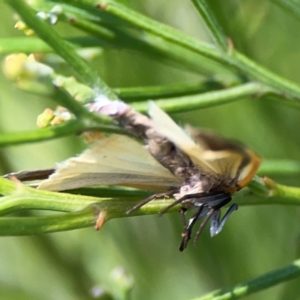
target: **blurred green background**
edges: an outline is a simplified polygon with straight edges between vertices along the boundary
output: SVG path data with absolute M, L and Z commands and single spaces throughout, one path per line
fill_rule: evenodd
M 131 299 L 161 300 L 166 299 L 190 299 L 215 289 L 240 282 L 285 265 L 298 258 L 300 243 L 299 208 L 284 206 L 250 206 L 240 208 L 231 218 L 220 235 L 211 240 L 207 227 L 195 248 L 192 244 L 182 253 L 178 252 L 182 222 L 178 214 L 117 219 L 107 223 L 99 233 L 92 228 L 32 237 L 6 237 L 0 239 L 0 299 L 88 299 L 89 290 L 95 287 L 101 287 L 118 297 L 117 285 L 112 278 L 113 270 L 124 268 L 135 280 Z M 277 73 L 297 82 L 300 75 L 300 46 L 299 31 L 300 23 L 269 1 L 256 1 L 214 0 L 210 1 L 227 35 L 232 38 L 235 47 L 253 59 Z M 263 100 L 247 99 L 242 101 L 213 108 L 172 116 L 181 124 L 188 123 L 198 126 L 212 128 L 225 136 L 239 139 L 255 150 L 265 159 L 299 159 L 300 139 L 299 131 L 300 125 L 299 111 Z M 129 52 L 120 50 L 104 51 L 93 65 L 111 87 L 142 86 L 171 83 L 196 82 L 199 76 Z M 48 167 L 80 152 L 85 147 L 78 136 L 34 144 L 9 147 L 0 149 L 0 174 L 21 170 Z M 0 74 L 0 132 L 8 132 L 35 128 L 36 118 L 46 107 L 55 107 L 54 102 L 24 93 Z M 133 0 L 129 3 L 138 10 L 153 18 L 164 22 L 206 41 L 210 40 L 204 25 L 190 1 L 173 1 Z M 250 296 L 246 299 L 300 299 L 299 279 Z M 0 2 L 0 37 L 23 36 L 13 26 L 12 11 Z M 300 186 L 299 176 L 272 178 L 281 183 Z M 65 26 L 59 29 L 64 36 L 77 33 Z M 242 196 L 237 194 L 235 200 Z

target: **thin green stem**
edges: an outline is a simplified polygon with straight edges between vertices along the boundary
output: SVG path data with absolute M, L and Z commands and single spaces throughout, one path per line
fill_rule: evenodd
M 202 94 L 182 97 L 178 97 L 166 99 L 156 100 L 155 102 L 158 106 L 164 110 L 169 113 L 184 112 L 193 110 L 206 108 L 229 103 L 236 101 L 242 100 L 247 97 L 251 97 L 260 96 L 267 92 L 269 92 L 263 86 L 257 83 L 246 83 L 246 84 L 239 86 L 219 91 L 208 92 Z M 137 102 L 135 103 L 131 103 L 131 106 L 135 109 L 140 112 L 146 112 L 148 109 L 148 102 Z
M 191 95 L 192 94 L 198 94 L 210 91 L 211 90 L 219 90 L 225 87 L 219 81 L 206 80 L 201 82 L 195 83 L 181 83 L 165 85 L 157 86 L 132 87 L 124 88 L 114 88 L 115 93 L 119 95 L 120 99 L 126 100 L 127 103 L 137 100 L 139 101 L 144 100 L 174 97 Z
M 68 111 L 74 114 L 74 116 L 82 120 L 85 118 L 90 118 L 92 114 L 92 113 L 87 110 L 80 102 L 74 100 L 68 92 L 63 89 L 63 87 L 57 86 L 55 89 L 54 94 L 54 98 L 56 103 L 68 109 Z M 102 121 L 106 120 L 106 118 L 102 118 L 105 119 Z
M 206 0 L 192 0 L 193 3 L 205 22 L 211 34 L 214 41 L 219 47 L 223 52 L 227 52 L 227 40 L 225 35 L 220 25 L 217 21 L 208 4 Z
M 271 287 L 283 282 L 297 278 L 300 276 L 300 260 L 296 260 L 291 264 L 287 266 L 274 271 L 269 272 L 263 275 L 253 279 L 236 285 L 232 287 L 221 289 L 200 297 L 192 299 L 195 300 L 221 300 L 238 299 Z
M 188 49 L 193 50 L 197 49 L 197 53 L 201 54 L 203 56 L 222 63 L 222 64 L 226 64 L 226 60 L 222 59 L 222 54 L 213 46 L 208 44 L 192 38 L 173 28 L 169 26 L 156 21 L 141 14 L 115 1 L 99 0 L 98 8 L 120 18 L 137 27 L 145 30 L 163 38 L 167 40 L 171 41 Z M 84 4 L 90 6 L 94 6 L 95 4 L 92 0 L 68 0 L 68 2 L 72 2 Z M 230 64 L 228 60 L 227 65 L 230 69 Z
M 7 38 L 0 38 L 0 54 L 20 53 L 21 52 L 30 54 L 36 52 L 40 52 L 44 53 L 53 52 L 52 48 L 42 40 L 40 38 L 32 37 L 11 37 Z M 98 39 L 90 37 L 75 37 L 73 38 L 66 38 L 66 42 L 70 44 L 74 49 L 78 48 L 93 47 L 98 47 L 102 45 Z
M 0 217 L 0 236 L 20 236 L 63 231 L 89 227 L 94 225 L 97 218 L 97 214 L 95 213 L 95 209 L 91 208 L 80 212 L 55 215 L 50 216 L 30 217 Z
M 149 32 L 139 30 L 133 32 L 132 30 L 128 31 L 126 27 L 122 26 L 113 26 L 104 23 L 100 20 L 96 23 L 92 21 L 84 19 L 80 16 L 68 13 L 62 14 L 61 20 L 70 24 L 75 27 L 85 31 L 99 38 L 103 45 L 107 47 L 124 48 L 135 51 L 138 51 L 142 54 L 167 63 L 176 63 L 176 67 L 184 68 L 189 70 L 203 73 L 208 75 L 222 73 L 224 73 L 224 68 L 220 68 L 220 66 L 213 62 L 209 62 L 204 58 L 188 50 L 177 45 L 171 44 L 165 40 L 159 39 Z
M 300 174 L 300 163 L 299 161 L 287 160 L 264 160 L 258 172 L 258 175 L 279 176 L 285 177 L 288 176 L 299 176 Z
M 287 186 L 279 184 L 272 180 L 266 177 L 261 178 L 257 176 L 255 176 L 248 186 L 255 195 L 264 198 L 257 198 L 259 197 L 251 198 L 244 197 L 239 200 L 239 205 L 263 205 L 267 204 L 268 205 L 272 204 L 289 205 L 293 205 L 297 206 L 300 205 L 300 187 L 295 187 Z
M 97 122 L 88 120 L 83 123 L 77 120 L 72 120 L 60 125 L 55 125 L 50 127 L 32 130 L 26 131 L 15 132 L 0 134 L 0 147 L 29 143 L 39 142 L 54 139 L 61 137 L 82 133 L 84 131 L 93 130 L 97 130 L 105 132 L 112 133 L 125 134 L 124 130 L 116 126 L 112 125 L 100 124 L 101 118 L 100 116 Z M 95 118 L 96 120 L 98 117 L 95 113 Z
M 106 132 L 125 134 L 125 132 L 122 128 L 112 125 L 112 120 L 107 116 L 91 112 L 81 103 L 75 100 L 68 92 L 64 90 L 64 86 L 62 85 L 55 89 L 55 93 L 54 98 L 57 103 L 62 106 L 66 108 L 77 117 L 78 123 L 84 124 L 84 130 L 93 129 L 100 129 Z
M 247 57 L 241 53 L 235 50 L 231 55 L 233 59 L 233 63 L 238 69 L 254 79 L 259 81 L 272 87 L 276 90 L 278 94 L 282 94 L 282 100 L 283 104 L 287 99 L 285 98 L 291 98 L 295 101 L 299 102 L 300 98 L 300 89 L 299 85 L 273 73 L 255 62 Z
M 84 130 L 83 125 L 76 120 L 72 120 L 62 124 L 45 128 L 26 131 L 8 133 L 0 134 L 0 146 L 7 146 L 20 144 L 38 142 L 56 138 L 78 133 Z
M 266 183 L 270 189 L 270 196 L 274 197 L 278 197 L 284 199 L 288 201 L 297 201 L 297 203 L 300 202 L 300 189 L 299 187 L 295 187 L 287 186 L 275 183 L 275 182 L 270 180 L 270 179 L 265 180 Z M 270 186 L 270 182 L 272 182 L 271 184 Z
M 15 0 L 13 1 L 5 0 L 7 4 L 11 6 L 20 16 L 27 25 L 32 29 L 58 54 L 65 59 L 69 66 L 73 68 L 74 71 L 78 73 L 80 77 L 86 84 L 91 86 L 107 96 L 111 99 L 116 99 L 116 96 L 111 90 L 93 69 L 91 69 L 87 62 L 82 59 L 71 46 L 52 29 L 51 26 L 36 16 L 33 10 L 22 0 Z
M 55 211 L 70 212 L 75 212 L 83 209 L 92 204 L 103 201 L 105 201 L 109 198 L 100 198 L 84 196 L 74 195 L 66 193 L 59 193 L 37 190 L 26 186 L 18 182 L 17 183 L 0 177 L 0 194 L 5 195 L 5 197 L 0 198 L 0 215 L 4 215 L 13 212 L 30 209 Z

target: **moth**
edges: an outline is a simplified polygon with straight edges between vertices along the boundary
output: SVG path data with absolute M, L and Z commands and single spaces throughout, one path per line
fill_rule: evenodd
M 85 151 L 77 157 L 73 157 L 58 165 L 56 172 L 40 184 L 38 188 L 47 190 L 58 191 L 97 185 L 119 185 L 165 192 L 161 194 L 156 194 L 144 200 L 128 211 L 128 213 L 141 207 L 158 196 L 166 194 L 175 198 L 174 202 L 160 213 L 163 213 L 177 204 L 181 204 L 180 213 L 182 217 L 184 226 L 180 251 L 185 249 L 191 237 L 192 230 L 197 221 L 201 220 L 195 239 L 196 242 L 205 225 L 211 219 L 210 232 L 211 236 L 218 234 L 233 211 L 237 210 L 237 204 L 232 204 L 227 210 L 225 214 L 221 219 L 221 208 L 229 203 L 233 194 L 248 184 L 255 174 L 262 160 L 255 152 L 238 142 L 227 140 L 211 132 L 196 129 L 190 126 L 184 130 L 173 121 L 167 114 L 154 104 L 151 105 L 149 112 L 154 130 L 171 144 L 173 148 L 172 156 L 179 155 L 182 159 L 180 165 L 164 166 L 148 152 L 151 140 L 146 147 L 129 137 L 118 135 L 112 135 L 96 140 L 90 149 Z M 187 222 L 186 213 L 188 209 L 196 210 Z

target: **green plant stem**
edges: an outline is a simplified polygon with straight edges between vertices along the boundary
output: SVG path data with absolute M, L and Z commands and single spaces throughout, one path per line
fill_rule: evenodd
M 26 131 L 8 133 L 0 134 L 0 146 L 7 146 L 20 144 L 38 142 L 56 138 L 78 133 L 84 130 L 83 125 L 76 120 L 72 120 L 63 124 L 49 127 L 45 128 Z
M 46 53 L 53 52 L 53 49 L 49 45 L 39 38 L 33 37 L 11 37 L 7 38 L 0 38 L 0 54 L 21 53 L 19 52 L 30 54 L 35 52 L 39 52 Z M 76 37 L 72 38 L 66 38 L 66 42 L 76 49 L 88 47 L 96 47 L 103 46 L 99 43 L 99 39 L 91 37 Z
M 60 105 L 68 109 L 69 112 L 73 113 L 75 117 L 76 117 L 81 121 L 86 118 L 88 118 L 88 119 L 92 117 L 92 113 L 87 110 L 80 102 L 74 100 L 72 96 L 66 91 L 62 88 L 64 87 L 57 86 L 55 89 L 54 96 L 55 102 Z M 106 120 L 106 118 L 103 118 L 103 124 Z M 98 117 L 101 118 L 101 116 Z
M 34 189 L 26 186 L 17 181 L 13 181 L 6 179 L 0 177 L 0 194 L 4 196 L 0 200 L 0 215 L 31 209 L 67 212 L 71 214 L 65 214 L 66 218 L 66 224 L 54 226 L 55 221 L 59 220 L 64 223 L 63 216 L 35 217 L 32 220 L 33 223 L 21 222 L 23 218 L 18 218 L 17 226 L 9 225 L 9 222 L 15 222 L 15 219 L 7 218 L 4 217 L 0 218 L 0 235 L 18 235 L 33 234 L 41 232 L 59 231 L 73 229 L 91 225 L 93 220 L 95 221 L 95 215 L 101 211 L 105 214 L 105 221 L 115 218 L 125 217 L 128 210 L 145 197 L 137 191 L 136 195 L 130 198 L 131 192 L 127 193 L 127 197 L 115 198 L 110 197 L 107 191 L 100 196 L 97 190 L 97 197 L 53 192 Z M 255 177 L 249 185 L 250 190 L 257 195 L 265 198 L 255 198 L 255 199 L 244 197 L 239 201 L 239 205 L 257 205 L 268 204 L 295 205 L 300 206 L 300 188 L 285 186 L 276 183 L 268 178 L 263 178 Z M 129 216 L 156 214 L 175 200 L 162 198 L 151 202 L 134 212 Z M 170 209 L 169 212 L 178 211 L 180 204 Z M 84 211 L 92 206 L 93 211 L 88 214 Z M 1 227 L 2 222 L 7 225 L 8 231 L 6 231 L 5 227 Z M 43 228 L 34 228 L 34 224 Z M 74 221 L 69 224 L 69 217 Z M 80 219 L 82 211 L 84 219 Z M 44 224 L 49 221 L 49 227 Z M 25 228 L 27 223 L 30 228 Z M 139 201 L 135 198 L 139 195 Z M 79 215 L 73 213 L 80 212 Z M 115 193 L 112 189 L 112 195 Z M 42 218 L 40 223 L 39 218 Z M 20 224 L 25 226 L 24 228 Z
M 96 129 L 108 132 L 114 133 L 125 134 L 125 130 L 116 126 L 112 125 L 112 121 L 109 117 L 95 113 L 91 112 L 84 106 L 79 102 L 75 100 L 68 92 L 63 89 L 64 88 L 59 86 L 55 91 L 54 100 L 60 105 L 65 107 L 77 117 L 77 122 L 82 123 L 85 130 L 92 129 Z
M 300 174 L 300 163 L 299 161 L 287 160 L 264 160 L 258 172 L 258 175 L 279 176 L 285 177 L 288 176 L 299 176 Z
M 110 218 L 118 218 L 124 216 L 126 211 L 130 209 L 137 201 L 136 197 L 143 198 L 145 194 L 141 191 L 137 191 L 132 199 L 128 198 L 132 195 L 130 189 L 125 189 L 124 195 L 119 199 L 117 198 L 111 199 L 106 190 L 105 197 L 99 195 L 99 189 L 98 192 L 98 197 L 75 195 L 69 193 L 55 192 L 31 188 L 14 179 L 9 180 L 0 176 L 0 195 L 4 195 L 0 200 L 0 214 L 5 214 L 25 209 L 49 210 L 53 211 L 74 212 L 81 210 L 89 206 L 96 204 L 109 213 Z M 159 199 L 157 201 L 150 203 L 142 209 L 136 211 L 131 215 L 140 215 L 157 213 L 167 205 L 172 203 L 173 200 Z M 117 196 L 113 188 L 112 195 Z M 125 195 L 127 190 L 127 197 Z
M 192 0 L 193 3 L 196 8 L 202 17 L 210 31 L 211 34 L 214 41 L 219 47 L 223 52 L 227 52 L 227 48 L 228 48 L 227 44 L 227 40 L 220 25 L 219 25 L 206 0 Z
M 58 211 L 67 212 L 75 212 L 81 210 L 85 208 L 89 205 L 96 203 L 98 201 L 104 201 L 108 199 L 105 199 L 72 195 L 73 194 L 57 193 L 46 191 L 41 191 L 30 188 L 20 183 L 14 183 L 14 182 L 0 177 L 0 194 L 7 195 L 0 200 L 0 215 L 4 215 L 12 212 L 31 209 L 42 210 Z
M 256 278 L 244 282 L 236 285 L 232 287 L 221 289 L 200 297 L 192 299 L 195 300 L 221 300 L 238 299 L 260 291 L 286 281 L 291 280 L 300 276 L 300 260 L 296 260 L 291 264 L 278 270 L 272 271 Z
M 80 212 L 63 214 L 63 215 L 42 216 L 36 217 L 4 217 L 0 218 L 0 236 L 19 236 L 39 234 L 44 233 L 64 231 L 88 227 L 92 226 L 96 223 L 97 216 L 94 209 L 90 208 Z
M 272 180 L 266 177 L 261 178 L 257 176 L 255 176 L 248 186 L 251 191 L 257 196 L 261 197 L 263 198 L 254 197 L 256 198 L 250 198 L 244 197 L 238 201 L 239 205 L 268 205 L 272 204 L 272 205 L 276 204 L 285 205 L 293 205 L 297 206 L 300 205 L 300 187 L 295 187 L 287 186 L 279 184 Z
M 29 143 L 39 142 L 57 138 L 81 133 L 84 131 L 93 130 L 97 130 L 105 132 L 124 134 L 124 130 L 116 126 L 110 125 L 97 125 L 93 122 L 88 121 L 85 123 L 92 123 L 90 124 L 84 124 L 76 120 L 72 120 L 62 124 L 49 127 L 33 130 L 16 132 L 0 134 L 0 147 Z
M 299 203 L 300 201 L 300 188 L 296 187 L 292 187 L 279 184 L 273 182 L 274 185 L 271 187 L 269 187 L 271 191 L 270 192 L 270 196 L 274 197 L 278 197 L 286 200 L 286 202 L 290 202 Z
M 286 92 L 287 96 L 300 98 L 300 90 L 299 86 L 269 71 L 243 55 L 237 51 L 233 49 L 231 56 L 225 55 L 221 52 L 217 51 L 214 47 L 210 46 L 190 37 L 188 37 L 184 34 L 166 25 L 162 24 L 144 16 L 117 2 L 104 0 L 99 1 L 102 5 L 99 4 L 102 9 L 112 14 L 121 18 L 138 27 L 151 32 L 157 35 L 193 51 L 222 64 L 229 68 L 233 67 L 238 70 L 241 71 L 254 79 L 266 84 L 282 92 Z M 73 1 L 78 3 L 91 4 L 91 0 L 68 0 L 71 2 Z
M 222 64 L 226 64 L 226 60 L 222 59 L 222 54 L 217 51 L 215 47 L 211 45 L 189 37 L 178 30 L 174 29 L 171 27 L 162 23 L 158 22 L 139 13 L 120 3 L 116 1 L 106 0 L 101 0 L 97 2 L 93 0 L 65 0 L 65 4 L 66 3 L 87 9 L 93 9 L 97 8 L 102 11 L 109 13 L 125 21 L 129 24 L 133 25 L 138 28 L 145 30 L 163 38 L 183 47 L 192 50 L 197 50 L 196 52 L 200 54 L 205 57 L 209 58 L 216 61 L 220 61 Z M 60 2 L 60 0 L 50 0 L 53 2 Z M 230 67 L 230 63 L 228 62 L 226 67 Z
M 241 53 L 237 51 L 232 51 L 231 55 L 233 59 L 233 63 L 238 69 L 254 79 L 259 81 L 272 87 L 277 90 L 278 94 L 282 93 L 283 97 L 283 104 L 287 98 L 291 98 L 295 101 L 299 102 L 300 96 L 300 88 L 297 84 L 275 74 L 263 67 L 258 64 Z
M 284 78 L 277 75 L 264 68 L 248 58 L 241 53 L 234 49 L 229 49 L 228 56 L 224 55 L 224 63 L 226 59 L 226 63 L 231 60 L 232 64 L 239 70 L 243 72 L 252 78 L 268 85 L 280 91 L 280 90 L 289 94 L 291 98 L 296 97 L 299 102 L 300 91 L 300 87 L 294 83 L 289 81 Z M 203 18 L 211 32 L 216 42 L 221 48 L 221 49 L 226 50 L 226 40 L 222 30 L 205 0 L 192 0 L 192 1 Z M 293 5 L 288 1 L 282 1 L 274 0 L 283 3 L 285 7 L 289 7 L 290 10 L 293 10 Z M 295 11 L 299 12 L 299 6 Z
M 137 51 L 154 59 L 174 66 L 182 69 L 204 74 L 209 75 L 215 74 L 215 76 L 224 77 L 225 74 L 228 82 L 239 81 L 236 75 L 227 71 L 221 65 L 208 60 L 184 48 L 174 44 L 170 45 L 168 41 L 158 38 L 151 33 L 139 30 L 127 30 L 127 24 L 122 20 L 109 14 L 109 18 L 114 18 L 113 22 L 106 20 L 107 14 L 96 10 L 85 10 L 78 8 L 72 3 L 69 5 L 58 2 L 63 7 L 63 11 L 59 16 L 59 20 L 85 31 L 98 38 L 98 46 L 102 47 L 117 48 L 125 48 L 130 50 Z M 53 3 L 44 2 L 34 3 L 33 6 L 37 11 L 48 11 L 53 7 Z
M 115 93 L 118 94 L 119 98 L 125 100 L 128 104 L 128 102 L 145 100 L 183 96 L 194 94 L 198 94 L 210 91 L 211 90 L 220 90 L 225 87 L 220 82 L 211 80 L 206 80 L 196 83 L 181 83 L 156 86 L 131 87 L 125 88 L 114 88 Z
M 158 106 L 164 110 L 169 113 L 184 112 L 193 110 L 206 108 L 241 100 L 245 99 L 247 97 L 251 97 L 260 96 L 268 92 L 263 86 L 257 83 L 246 83 L 246 84 L 235 87 L 230 88 L 223 90 L 204 93 L 196 95 L 164 99 L 156 100 L 155 102 Z M 135 102 L 130 105 L 135 109 L 140 112 L 147 112 L 148 108 L 148 102 Z
M 126 27 L 121 25 L 117 26 L 113 26 L 103 23 L 100 18 L 96 24 L 94 20 L 87 20 L 80 16 L 68 13 L 64 13 L 60 19 L 75 27 L 85 31 L 97 37 L 104 47 L 125 48 L 134 51 L 138 51 L 142 54 L 151 57 L 156 60 L 158 59 L 165 62 L 174 65 L 178 68 L 178 67 L 190 70 L 194 72 L 200 72 L 208 75 L 222 73 L 229 73 L 218 65 L 198 55 L 182 47 L 172 44 L 165 40 L 159 39 L 151 33 L 139 30 L 134 32 L 126 30 Z M 65 10 L 69 9 L 68 5 Z M 234 75 L 234 79 L 236 82 L 236 78 Z
M 84 117 L 83 120 L 72 120 L 62 124 L 40 129 L 23 132 L 0 134 L 0 146 L 5 146 L 42 141 L 78 133 L 87 130 L 100 130 L 106 132 L 125 134 L 124 130 L 115 126 L 103 124 L 107 119 L 99 115 L 90 113 L 80 104 L 75 101 L 65 98 L 65 102 L 59 102 L 64 106 L 80 115 L 87 113 L 87 117 Z M 158 100 L 157 103 L 160 107 L 168 112 L 179 112 L 192 110 L 196 108 L 204 108 L 236 101 L 245 97 L 254 95 L 261 92 L 261 88 L 260 84 L 250 83 L 243 86 L 217 92 L 213 92 L 192 96 L 176 98 L 172 98 L 164 100 Z M 135 109 L 141 112 L 148 112 L 148 102 L 131 103 Z
M 296 98 L 297 101 L 300 101 L 300 87 L 296 84 L 271 72 L 243 55 L 232 48 L 230 55 L 226 55 L 212 46 L 187 36 L 179 31 L 168 26 L 153 20 L 115 1 L 102 0 L 97 3 L 97 7 L 102 10 L 122 19 L 135 26 L 150 32 L 175 44 L 183 47 L 221 64 L 230 69 L 234 69 L 245 74 L 252 78 L 273 88 L 279 93 L 285 94 L 287 98 Z M 92 0 L 67 0 L 67 3 L 72 4 L 76 6 L 88 8 L 95 8 L 95 2 Z M 57 2 L 57 0 L 52 1 Z
M 58 54 L 63 58 L 74 71 L 78 73 L 80 77 L 86 84 L 91 86 L 111 99 L 116 99 L 117 97 L 105 83 L 105 82 L 101 80 L 97 73 L 79 56 L 77 54 L 73 48 L 67 43 L 45 22 L 36 16 L 32 10 L 27 6 L 23 0 L 15 0 L 13 1 L 5 0 L 7 4 L 11 6 L 21 17 L 26 24 L 32 29 Z
M 24 132 L 0 134 L 0 146 L 6 146 L 52 139 L 59 137 L 82 132 L 86 130 L 99 130 L 104 132 L 108 132 L 121 134 L 125 134 L 125 131 L 118 127 L 109 124 L 110 120 L 109 119 L 93 113 L 88 112 L 82 105 L 77 102 L 67 94 L 63 94 L 62 97 L 56 97 L 56 100 L 60 99 L 59 103 L 78 115 L 79 115 L 83 118 L 66 122 L 65 124 Z M 197 95 L 157 100 L 156 103 L 163 109 L 170 113 L 181 112 L 197 109 L 211 107 L 236 101 L 241 100 L 246 97 L 254 97 L 257 95 L 262 95 L 265 91 L 260 84 L 254 83 L 248 83 L 243 85 L 219 91 L 205 93 Z M 148 112 L 148 101 L 146 102 L 140 102 L 132 103 L 133 108 L 140 112 Z

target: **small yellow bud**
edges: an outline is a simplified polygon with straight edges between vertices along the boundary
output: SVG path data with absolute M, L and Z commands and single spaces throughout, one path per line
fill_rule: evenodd
M 2 67 L 4 75 L 9 79 L 13 81 L 15 81 L 19 80 L 21 76 L 24 71 L 24 65 L 27 59 L 27 55 L 23 53 L 18 53 L 20 54 L 12 54 L 7 56 L 4 61 Z
M 52 125 L 58 125 L 63 123 L 67 121 L 66 120 L 64 117 L 60 116 L 56 116 L 51 120 L 50 125 L 54 126 Z
M 14 27 L 19 30 L 25 32 L 23 33 L 27 36 L 31 36 L 34 35 L 34 31 L 26 25 L 23 21 L 19 20 L 19 22 L 18 20 Z
M 43 113 L 38 116 L 37 121 L 37 126 L 40 128 L 48 127 L 51 123 L 51 121 L 55 118 L 53 110 L 52 110 L 48 108 L 46 109 L 45 109 Z

